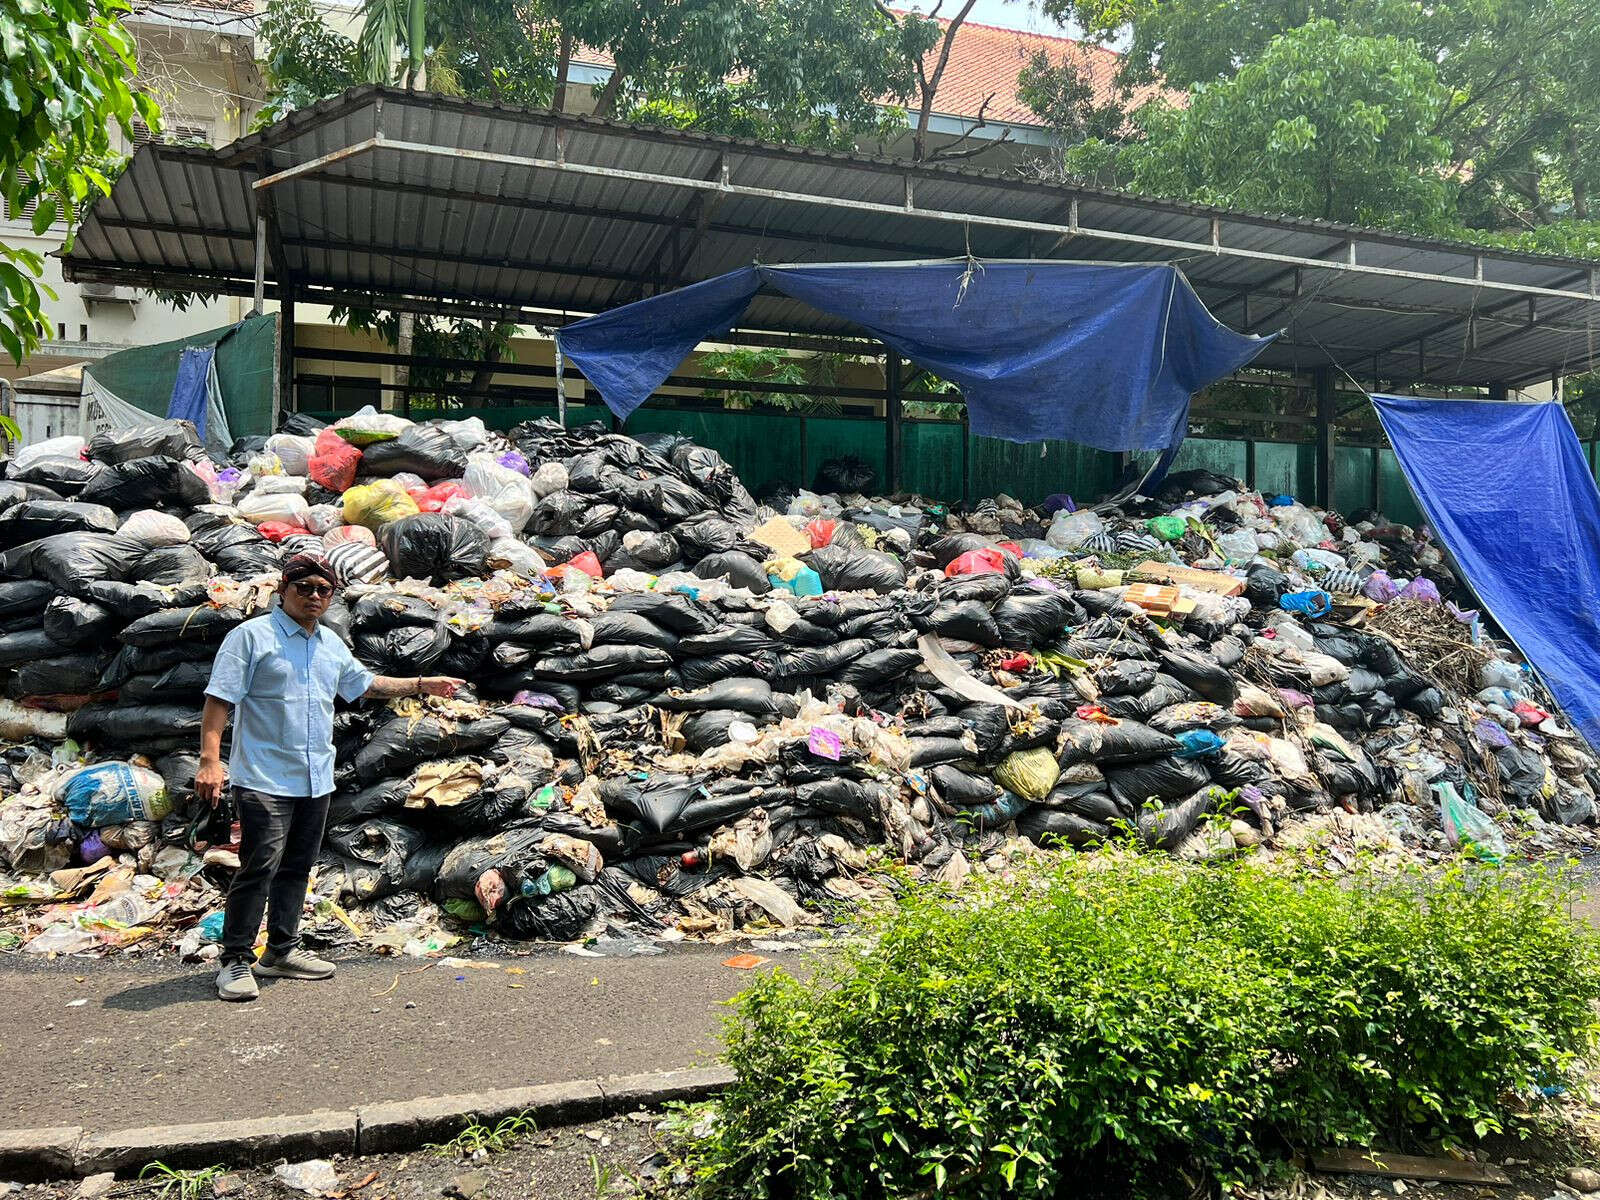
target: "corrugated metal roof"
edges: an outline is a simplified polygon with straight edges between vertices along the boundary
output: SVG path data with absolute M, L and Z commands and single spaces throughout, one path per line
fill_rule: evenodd
M 1241 331 L 1288 330 L 1258 365 L 1299 370 L 1334 363 L 1365 382 L 1514 385 L 1581 370 L 1600 360 L 1596 262 L 1500 251 L 1300 219 L 1269 217 L 1087 188 L 1026 181 L 978 170 L 786 147 L 364 86 L 217 150 L 155 145 L 142 148 L 109 195 L 93 205 L 63 266 L 69 279 L 248 294 L 253 285 L 257 202 L 266 195 L 268 292 L 288 283 L 306 300 L 367 293 L 577 316 L 749 264 L 957 257 L 1177 262 L 1219 319 Z M 830 319 L 780 298 L 761 297 L 746 320 L 749 329 L 828 334 L 851 332 Z

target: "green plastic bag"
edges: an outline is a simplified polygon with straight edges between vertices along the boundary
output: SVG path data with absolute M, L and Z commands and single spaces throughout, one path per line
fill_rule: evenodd
M 1499 827 L 1470 800 L 1462 797 L 1449 782 L 1433 784 L 1433 790 L 1440 799 L 1442 820 L 1447 839 L 1452 846 L 1458 847 L 1466 854 L 1488 863 L 1498 864 L 1510 853 Z
M 1055 785 L 1060 775 L 1059 764 L 1051 751 L 1043 747 L 1014 752 L 1001 761 L 993 773 L 994 781 L 1008 791 L 1029 801 L 1036 803 L 1044 799 Z
M 1176 542 L 1183 537 L 1187 529 L 1186 522 L 1182 518 L 1168 515 L 1151 518 L 1146 523 L 1146 528 L 1150 534 L 1166 542 Z

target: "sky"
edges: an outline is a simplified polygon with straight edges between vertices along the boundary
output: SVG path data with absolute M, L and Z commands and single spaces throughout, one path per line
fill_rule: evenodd
M 1027 0 L 978 0 L 967 19 L 980 23 L 1026 30 L 1039 33 L 1075 36 L 1077 31 L 1069 26 L 1060 24 L 1044 16 Z M 893 6 L 928 11 L 934 6 L 935 0 L 906 0 L 903 4 L 892 1 Z M 949 15 L 960 8 L 959 0 L 945 0 L 942 15 Z

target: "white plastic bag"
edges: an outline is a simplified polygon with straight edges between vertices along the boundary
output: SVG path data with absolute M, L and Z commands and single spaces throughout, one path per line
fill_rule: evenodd
M 385 440 L 398 436 L 414 423 L 393 414 L 379 412 L 370 404 L 352 414 L 335 422 L 332 427 L 354 445 L 364 446 L 376 441 Z
M 546 563 L 535 549 L 516 537 L 495 538 L 490 544 L 486 560 L 489 566 L 496 569 L 508 569 L 526 577 L 535 577 L 545 569 Z
M 485 502 L 497 512 L 509 526 L 512 534 L 520 532 L 531 518 L 535 504 L 534 491 L 528 478 L 500 464 L 489 454 L 473 454 L 461 483 L 470 495 Z
M 569 482 L 569 474 L 565 466 L 557 461 L 541 465 L 532 475 L 530 481 L 535 496 L 540 499 L 567 489 Z
M 190 531 L 182 520 L 173 515 L 155 510 L 139 510 L 129 515 L 118 528 L 118 533 L 150 549 L 168 547 L 187 543 L 190 539 Z
M 283 433 L 276 433 L 267 438 L 264 449 L 269 453 L 277 455 L 286 473 L 296 476 L 306 476 L 309 469 L 309 459 L 314 447 L 315 438 Z
M 85 439 L 74 434 L 49 439 L 22 447 L 12 458 L 11 466 L 13 470 L 19 471 L 37 462 L 51 458 L 82 458 L 86 447 Z
M 463 451 L 474 451 L 487 440 L 488 432 L 482 418 L 472 417 L 466 419 L 439 423 L 439 428 L 448 434 Z
M 1325 524 L 1303 505 L 1294 504 L 1270 509 L 1273 520 L 1286 537 L 1300 545 L 1313 546 L 1330 539 L 1330 534 Z
M 285 474 L 286 475 L 265 475 L 258 479 L 251 490 L 253 495 L 304 495 L 307 483 L 306 476 Z
M 1216 540 L 1218 547 L 1229 560 L 1236 562 L 1248 562 L 1260 553 L 1260 545 L 1255 532 L 1245 528 L 1238 528 L 1218 536 Z
M 1051 545 L 1065 551 L 1076 550 L 1092 537 L 1104 531 L 1105 523 L 1095 511 L 1085 509 L 1070 513 L 1063 510 L 1058 512 L 1052 521 L 1044 539 Z
M 342 524 L 342 512 L 339 506 L 323 504 L 309 506 L 305 526 L 311 533 L 324 534 Z
M 236 507 L 240 515 L 253 524 L 259 525 L 269 521 L 277 521 L 305 527 L 310 508 L 303 495 L 290 493 L 264 494 L 253 491 L 239 498 Z
M 486 501 L 473 497 L 456 496 L 447 501 L 441 511 L 444 515 L 458 517 L 471 521 L 485 531 L 491 539 L 509 538 L 514 535 L 511 526 L 500 513 Z

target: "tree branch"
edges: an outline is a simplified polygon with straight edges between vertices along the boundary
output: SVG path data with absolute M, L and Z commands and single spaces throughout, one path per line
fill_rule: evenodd
M 614 116 L 615 110 L 626 74 L 620 63 L 614 63 L 611 74 L 597 99 L 594 116 L 608 118 Z
M 924 75 L 921 60 L 917 63 L 922 92 L 918 123 L 913 141 L 913 158 L 918 161 L 925 159 L 927 132 L 931 117 L 932 105 L 936 91 L 948 64 L 957 32 L 975 5 L 976 0 L 964 0 L 963 6 L 946 27 L 938 59 L 931 75 Z
M 981 129 L 987 127 L 986 110 L 996 93 L 992 92 L 980 104 L 974 124 L 958 138 L 946 146 L 938 148 L 928 155 L 926 161 L 935 162 L 943 160 L 970 157 L 995 147 L 1010 140 L 1010 129 L 1004 130 L 999 138 L 992 139 L 981 146 L 960 151 L 955 150 L 958 146 L 970 139 Z
M 563 24 L 560 36 L 554 89 L 552 97 L 551 110 L 561 114 L 565 109 L 568 81 L 573 44 L 573 37 Z

